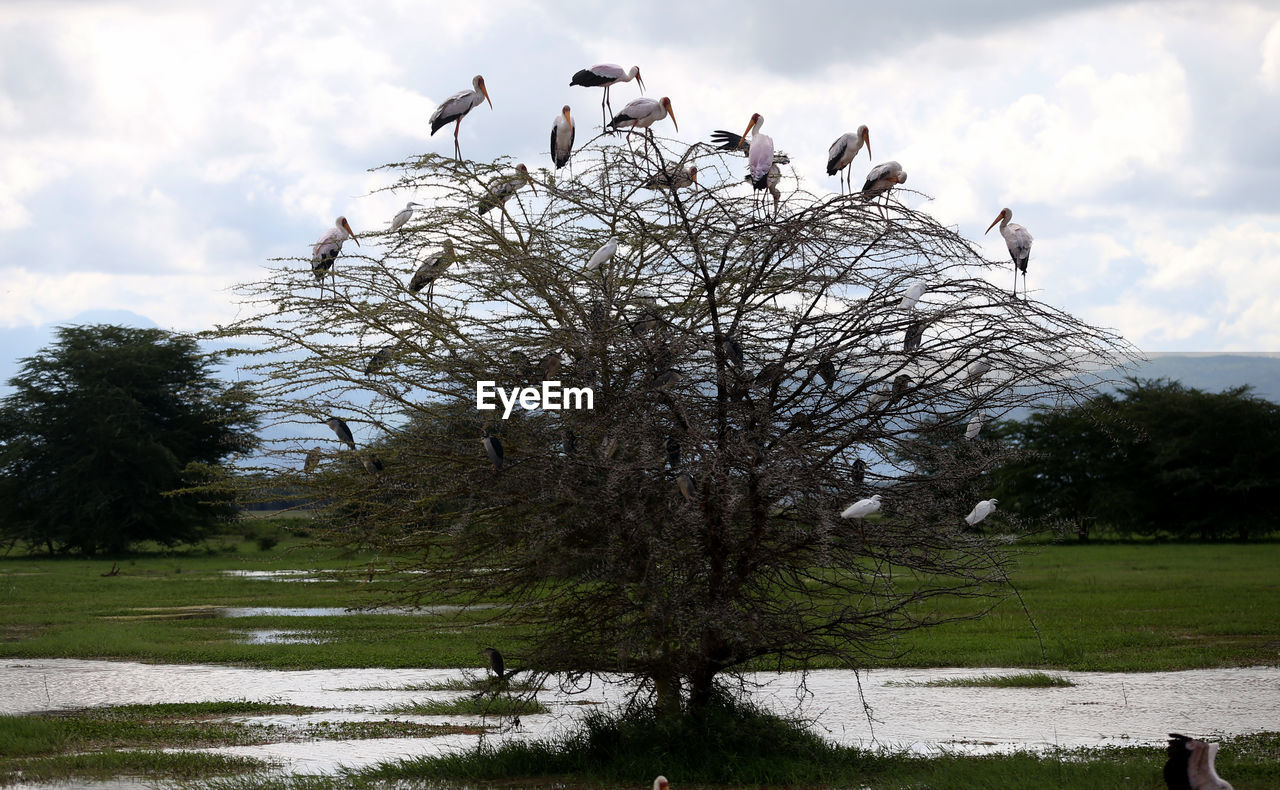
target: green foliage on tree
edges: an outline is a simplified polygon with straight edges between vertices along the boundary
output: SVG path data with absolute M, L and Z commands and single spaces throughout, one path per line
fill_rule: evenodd
M 193 340 L 158 330 L 105 325 L 59 327 L 55 343 L 21 362 L 20 372 L 8 383 L 16 390 L 0 402 L 0 536 L 57 551 L 119 552 L 135 541 L 152 540 L 167 545 L 199 539 L 213 525 L 235 514 L 233 496 L 209 486 L 220 476 L 223 461 L 252 448 L 255 422 L 245 390 L 225 385 L 213 377 L 214 357 L 201 353 Z
M 1280 405 L 1252 395 L 1246 386 L 1210 394 L 1169 380 L 1131 380 L 1115 394 L 1104 394 L 1071 409 L 1035 413 L 1024 421 L 1004 423 L 995 430 L 1018 449 L 1017 456 L 993 471 L 994 490 L 1004 506 L 1032 518 L 1065 520 L 1083 540 L 1097 524 L 1124 534 L 1247 539 L 1275 531 L 1280 525 Z

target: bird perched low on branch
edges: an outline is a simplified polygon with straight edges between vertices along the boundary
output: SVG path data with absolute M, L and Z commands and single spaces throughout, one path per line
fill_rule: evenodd
M 405 225 L 413 215 L 415 208 L 423 207 L 421 204 L 411 201 L 406 204 L 405 208 L 398 212 L 392 219 L 390 223 L 389 231 L 393 232 L 397 231 Z
M 344 242 L 349 238 L 355 241 L 359 247 L 360 243 L 353 232 L 345 216 L 338 216 L 335 221 L 335 226 L 327 230 L 313 246 L 313 254 L 311 262 L 311 268 L 317 282 L 322 285 L 325 275 L 330 272 L 334 262 L 340 253 Z
M 504 660 L 502 654 L 496 649 L 492 647 L 485 647 L 482 651 L 487 657 L 489 661 L 489 666 L 496 676 L 498 680 L 502 680 L 506 676 Z
M 881 508 L 881 495 L 873 495 L 873 496 L 859 500 L 844 510 L 841 514 L 841 518 L 856 518 L 861 519 L 873 513 L 878 512 Z
M 965 518 L 966 523 L 972 526 L 979 523 L 996 510 L 998 500 L 994 499 L 980 501 Z
M 326 424 L 331 428 L 340 440 L 346 443 L 351 450 L 356 450 L 353 434 L 345 421 L 340 418 L 331 416 L 326 420 Z
M 418 268 L 409 282 L 408 289 L 411 293 L 419 293 L 424 287 L 432 286 L 428 293 L 429 297 L 433 291 L 433 284 L 455 260 L 453 241 L 446 239 L 443 244 L 440 252 L 426 258 Z
M 1163 774 L 1168 790 L 1233 790 L 1232 786 L 1216 773 L 1215 759 L 1219 744 L 1192 739 L 1187 736 L 1171 732 L 1167 748 L 1168 758 L 1163 769 Z
M 612 237 L 595 251 L 584 267 L 585 271 L 593 271 L 612 258 L 617 251 L 619 245 L 619 241 L 616 237 Z
M 648 189 L 679 189 L 695 185 L 697 181 L 697 165 L 691 165 L 686 169 L 680 162 L 674 162 L 667 165 L 665 169 L 655 174 L 645 181 L 643 186 Z

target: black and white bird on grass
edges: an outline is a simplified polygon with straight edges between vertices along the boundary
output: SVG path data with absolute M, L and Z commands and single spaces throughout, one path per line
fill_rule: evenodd
M 1176 733 L 1170 733 L 1167 749 L 1168 758 L 1163 769 L 1163 774 L 1168 790 L 1233 790 L 1232 786 L 1217 774 L 1215 766 L 1215 759 L 1219 744 L 1209 743 Z

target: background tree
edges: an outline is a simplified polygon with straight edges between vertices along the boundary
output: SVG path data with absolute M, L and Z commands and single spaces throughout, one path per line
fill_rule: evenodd
M 201 538 L 209 527 L 232 516 L 236 508 L 229 492 L 182 493 L 177 490 L 212 482 L 225 458 L 250 450 L 255 422 L 244 389 L 227 387 L 212 377 L 213 357 L 200 353 L 194 341 L 158 330 L 105 325 L 59 327 L 55 343 L 21 362 L 20 373 L 8 382 L 15 391 L 0 403 L 0 532 L 9 537 L 55 550 L 122 551 L 135 541 L 152 540 L 168 545 Z
M 1280 405 L 1252 395 L 1246 386 L 1211 394 L 1168 380 L 1131 380 L 1114 394 L 1104 394 L 1068 410 L 1035 413 L 1023 421 L 1003 424 L 998 430 L 1019 452 L 994 471 L 992 484 L 1002 504 L 1016 508 L 1020 514 L 1044 519 L 1059 518 L 1075 524 L 1082 539 L 1096 523 L 1125 534 L 1250 538 L 1280 529 L 1280 515 L 1274 505 L 1280 494 Z
M 991 266 L 958 234 L 894 199 L 811 195 L 786 178 L 780 215 L 770 218 L 741 175 L 741 156 L 660 140 L 634 148 L 597 138 L 575 154 L 568 179 L 534 172 L 538 195 L 523 190 L 488 214 L 480 212 L 488 186 L 511 166 L 460 162 L 431 155 L 389 167 L 400 175 L 393 188 L 427 204 L 403 230 L 384 237 L 385 255 L 339 259 L 334 294 L 320 294 L 302 260 L 287 262 L 267 280 L 243 287 L 246 318 L 218 333 L 238 339 L 274 422 L 309 426 L 275 444 L 284 461 L 298 469 L 315 450 L 314 430 L 331 414 L 343 415 L 357 433 L 357 451 L 326 440 L 322 462 L 298 477 L 325 499 L 336 539 L 380 547 L 407 560 L 387 565 L 392 591 L 409 600 L 459 595 L 512 603 L 500 617 L 530 626 L 524 644 L 500 646 L 514 665 L 570 673 L 624 673 L 654 690 L 661 710 L 705 708 L 720 674 L 756 662 L 858 666 L 865 655 L 892 650 L 895 634 L 939 620 L 930 600 L 941 595 L 996 595 L 1008 560 L 996 542 L 962 529 L 972 502 L 955 502 L 950 482 L 972 478 L 990 465 L 994 444 L 952 458 L 931 474 L 916 474 L 900 461 L 904 446 L 960 431 L 977 411 L 997 415 L 1044 397 L 1079 398 L 1125 350 L 1120 340 L 1035 300 L 1014 300 L 982 277 Z M 594 389 L 593 411 L 516 410 L 509 421 L 475 408 L 478 379 L 509 387 L 538 384 L 545 378 Z M 411 275 L 449 241 L 453 265 L 421 293 L 407 289 Z M 695 164 L 699 184 L 687 190 L 645 188 L 654 172 Z M 883 495 L 885 517 L 851 522 L 838 516 L 851 501 L 875 493 Z M 385 468 L 354 476 L 337 473 L 374 447 Z M 584 265 L 613 236 L 621 243 L 612 260 L 590 272 Z M 484 436 L 498 437 L 506 449 L 501 471 L 485 456 Z M 917 347 L 904 351 L 904 333 L 921 320 L 927 326 Z M 903 305 L 903 293 L 915 281 L 928 286 L 918 306 Z M 390 363 L 366 375 L 368 362 L 385 347 Z

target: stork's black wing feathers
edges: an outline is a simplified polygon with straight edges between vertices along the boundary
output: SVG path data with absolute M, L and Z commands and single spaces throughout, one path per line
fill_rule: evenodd
M 614 78 L 603 76 L 595 73 L 589 69 L 582 69 L 575 73 L 571 79 L 570 86 L 575 86 L 596 87 L 609 85 L 616 81 Z
M 744 154 L 749 154 L 749 142 L 745 142 L 743 137 L 732 132 L 724 130 L 714 130 L 711 135 L 711 141 L 717 145 L 718 150 L 722 150 L 733 151 L 741 149 Z

